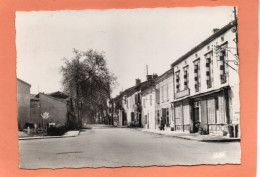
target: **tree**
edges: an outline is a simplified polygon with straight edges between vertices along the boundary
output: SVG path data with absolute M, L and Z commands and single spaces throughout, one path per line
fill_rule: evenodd
M 110 72 L 108 68 L 104 53 L 95 51 L 91 49 L 84 52 L 73 49 L 74 56 L 70 59 L 64 58 L 64 64 L 61 68 L 62 78 L 63 91 L 67 94 L 74 100 L 75 104 L 75 109 L 77 117 L 77 122 L 80 127 L 82 120 L 83 115 L 79 115 L 82 113 L 89 118 L 93 118 L 97 112 L 102 112 L 106 107 L 107 99 L 110 99 L 110 95 L 113 87 L 116 83 L 116 78 L 113 73 Z

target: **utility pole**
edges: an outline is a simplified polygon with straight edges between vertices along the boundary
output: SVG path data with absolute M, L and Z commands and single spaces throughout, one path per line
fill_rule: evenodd
M 146 75 L 148 75 L 148 65 L 146 65 Z
M 237 16 L 236 7 L 234 7 L 234 17 L 236 25 L 236 33 L 235 31 L 236 35 L 236 44 L 237 54 L 237 58 L 239 58 L 238 55 L 239 57 L 238 48 L 238 29 L 237 20 Z

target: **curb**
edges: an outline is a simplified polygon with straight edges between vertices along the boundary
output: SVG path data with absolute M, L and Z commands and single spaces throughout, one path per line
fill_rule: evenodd
M 182 136 L 172 135 L 160 133 L 155 132 L 143 131 L 142 132 L 154 134 L 161 135 L 169 137 L 178 138 L 180 139 L 191 140 L 203 142 L 240 142 L 240 138 L 226 139 L 227 138 L 219 139 L 211 139 L 195 138 L 190 137 L 184 136 L 186 137 Z
M 18 138 L 18 140 L 30 140 L 41 139 L 45 139 L 60 138 L 64 138 L 75 137 L 79 136 L 80 132 L 79 130 L 77 135 L 63 136 L 65 135 L 59 136 L 42 136 L 32 137 L 28 137 Z

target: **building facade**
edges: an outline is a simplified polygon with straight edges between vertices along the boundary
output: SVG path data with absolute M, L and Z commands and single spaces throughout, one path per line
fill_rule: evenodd
M 144 125 L 144 128 L 149 129 L 156 129 L 157 122 L 156 119 L 156 101 L 155 96 L 156 98 L 156 91 L 154 83 L 153 85 L 151 85 L 147 88 L 142 90 L 141 94 L 142 100 L 142 117 Z
M 223 133 L 233 134 L 233 136 L 240 136 L 239 126 L 240 122 L 239 86 L 239 76 L 238 72 L 239 66 L 238 62 L 237 33 L 236 23 L 235 21 L 216 31 L 208 38 L 181 57 L 172 64 L 172 68 L 174 75 L 173 79 L 174 89 L 174 124 L 175 130 L 180 131 L 200 132 L 214 134 L 225 134 Z
M 71 98 L 64 94 L 60 92 L 56 92 L 48 94 L 40 93 L 35 97 L 39 97 L 40 113 L 41 114 L 45 112 L 49 113 L 49 117 L 48 119 L 44 121 L 44 126 L 47 126 L 49 122 L 50 123 L 55 123 L 56 127 L 58 125 L 62 126 L 66 125 L 67 127 L 72 129 L 76 127 L 79 122 L 79 121 L 75 115 L 74 104 Z
M 17 78 L 17 97 L 18 115 L 18 126 L 19 130 L 22 130 L 28 127 L 25 127 L 26 123 L 30 123 L 31 122 L 30 117 L 30 89 L 31 85 L 22 80 Z
M 42 119 L 40 113 L 41 115 L 40 110 L 40 102 L 39 98 L 35 97 L 37 96 L 33 94 L 31 94 L 30 101 L 30 112 L 31 124 L 32 122 L 35 126 L 35 123 L 37 127 L 42 127 Z
M 174 111 L 172 103 L 173 101 L 173 89 L 174 91 L 173 84 L 173 70 L 171 69 L 164 73 L 155 80 L 156 88 L 156 124 L 158 129 L 162 122 L 166 123 L 165 124 L 165 129 L 167 130 L 171 130 L 174 126 Z

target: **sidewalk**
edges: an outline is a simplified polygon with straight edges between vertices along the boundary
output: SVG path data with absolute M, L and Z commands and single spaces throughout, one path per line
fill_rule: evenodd
M 205 142 L 229 142 L 240 141 L 240 138 L 230 138 L 225 136 L 215 135 L 200 135 L 197 133 L 192 133 L 192 134 L 188 132 L 182 132 L 166 131 L 152 130 L 146 129 L 142 129 L 141 131 L 150 133 L 164 135 L 166 136 L 179 138 L 189 140 L 193 140 Z
M 78 130 L 74 130 L 76 131 L 69 131 L 64 134 L 65 135 L 59 136 L 29 136 L 19 137 L 19 140 L 28 140 L 39 139 L 43 139 L 58 138 L 62 138 L 71 137 L 75 137 L 79 135 L 80 133 L 80 131 Z

